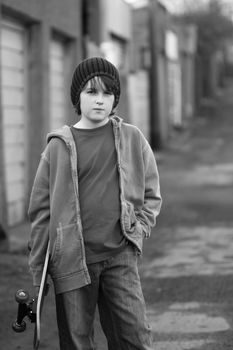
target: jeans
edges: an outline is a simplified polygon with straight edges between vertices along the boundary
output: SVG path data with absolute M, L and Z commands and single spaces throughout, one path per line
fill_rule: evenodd
M 152 337 L 151 330 L 146 317 L 146 309 L 139 276 L 137 264 L 138 254 L 133 246 L 130 243 L 122 252 L 104 261 L 98 263 L 90 264 L 88 267 L 92 283 L 82 288 L 57 295 L 56 299 L 57 319 L 59 332 L 60 346 L 60 350 L 91 350 L 95 349 L 94 340 L 94 329 L 93 325 L 96 307 L 98 304 L 101 325 L 107 340 L 109 350 L 152 350 Z

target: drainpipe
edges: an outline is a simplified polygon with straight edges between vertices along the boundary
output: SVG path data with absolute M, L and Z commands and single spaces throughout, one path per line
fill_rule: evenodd
M 3 130 L 3 123 L 2 102 L 2 95 L 0 92 L 0 247 L 6 246 L 1 243 L 5 242 L 8 244 L 8 237 L 6 233 L 8 229 L 7 212 L 6 188 L 5 169 L 4 151 Z M 1 68 L 0 70 L 0 84 L 2 80 L 1 73 Z M 0 67 L 1 65 L 1 54 L 0 56 Z M 1 19 L 1 13 L 0 11 L 0 21 Z
M 156 149 L 161 148 L 161 136 L 160 132 L 159 111 L 159 95 L 158 91 L 159 87 L 158 80 L 158 36 L 159 31 L 158 30 L 158 23 L 157 19 L 158 11 L 158 0 L 149 0 L 148 10 L 149 22 L 149 37 L 151 52 L 150 82 L 149 80 L 150 88 L 150 130 L 151 134 L 150 137 L 152 149 Z

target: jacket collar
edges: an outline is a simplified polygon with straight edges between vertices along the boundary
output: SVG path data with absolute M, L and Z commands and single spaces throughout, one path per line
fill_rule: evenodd
M 72 138 L 72 134 L 68 125 L 65 125 L 60 128 L 53 131 L 48 134 L 46 139 L 48 144 L 52 138 L 60 138 L 66 142 L 64 143 L 68 143 L 67 144 L 71 142 Z
M 67 125 L 65 125 L 60 128 L 49 133 L 48 134 L 46 139 L 47 141 L 47 143 L 49 143 L 51 139 L 56 137 L 62 139 L 66 144 L 70 144 L 73 140 L 72 132 L 71 131 L 69 126 Z M 114 116 L 110 118 L 110 119 L 114 127 L 119 128 L 120 128 L 123 121 L 123 119 L 117 116 Z

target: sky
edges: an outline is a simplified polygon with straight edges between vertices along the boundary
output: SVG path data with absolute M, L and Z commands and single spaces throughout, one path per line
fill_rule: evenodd
M 170 12 L 175 12 L 181 8 L 183 0 L 158 0 L 165 5 Z M 135 7 L 140 7 L 145 5 L 150 1 L 148 0 L 126 0 L 124 1 L 130 4 Z
M 158 0 L 162 3 L 167 7 L 168 11 L 173 12 L 171 13 L 178 12 L 183 9 L 182 8 L 184 3 L 188 3 L 192 4 L 193 2 L 193 0 Z M 150 0 L 125 0 L 126 2 L 131 4 L 136 7 L 145 5 Z M 221 0 L 221 2 L 225 5 L 227 10 L 231 10 L 232 14 L 233 12 L 233 0 Z M 194 0 L 197 2 L 204 3 L 204 2 L 208 2 L 210 0 Z
M 178 8 L 182 5 L 182 1 L 184 0 L 158 0 L 165 5 L 166 5 L 167 9 L 172 12 L 175 12 L 177 8 Z M 139 7 L 144 5 L 148 3 L 149 0 L 126 0 L 124 1 L 130 4 L 135 7 Z

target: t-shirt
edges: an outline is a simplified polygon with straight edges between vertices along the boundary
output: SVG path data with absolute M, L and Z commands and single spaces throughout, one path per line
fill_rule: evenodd
M 92 129 L 78 129 L 71 126 L 71 130 L 75 141 L 77 152 L 79 187 L 79 196 L 84 239 L 87 263 L 92 263 L 101 261 L 122 250 L 125 246 L 126 242 L 121 230 L 120 219 L 120 195 L 116 153 L 114 137 L 111 123 L 110 121 L 103 126 Z

